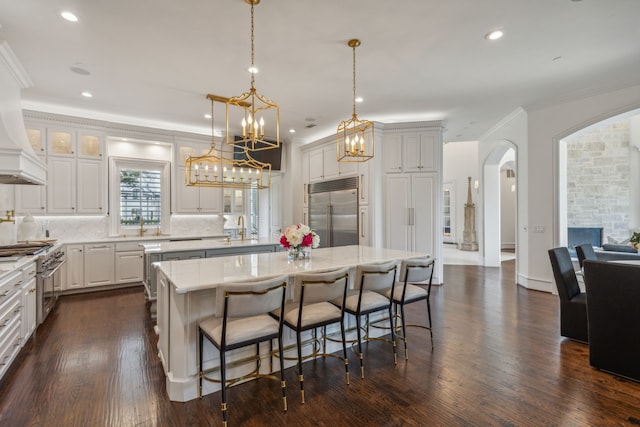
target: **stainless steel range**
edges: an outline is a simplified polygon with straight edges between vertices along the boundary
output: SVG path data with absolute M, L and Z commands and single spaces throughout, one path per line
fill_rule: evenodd
M 37 288 L 37 322 L 39 326 L 54 308 L 57 301 L 59 289 L 61 285 L 61 267 L 66 262 L 65 253 L 61 248 L 47 248 L 44 252 L 40 254 L 36 262 Z

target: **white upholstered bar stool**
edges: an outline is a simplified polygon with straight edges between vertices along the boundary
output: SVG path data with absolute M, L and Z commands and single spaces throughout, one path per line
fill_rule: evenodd
M 400 279 L 393 290 L 393 293 L 388 292 L 387 296 L 392 297 L 395 310 L 396 331 L 398 330 L 397 323 L 398 317 L 401 321 L 402 336 L 396 333 L 397 337 L 403 341 L 405 350 L 405 359 L 408 360 L 407 340 L 406 327 L 419 327 L 429 330 L 432 350 L 434 349 L 430 305 L 430 297 L 435 259 L 430 257 L 422 257 L 402 261 L 400 268 Z M 420 324 L 407 324 L 405 312 L 405 305 L 417 302 L 426 300 L 428 326 Z M 398 315 L 398 307 L 400 310 L 400 315 Z
M 319 356 L 328 356 L 344 360 L 347 384 L 349 384 L 349 375 L 344 323 L 344 310 L 330 302 L 340 298 L 343 306 L 346 295 L 348 282 L 348 268 L 343 268 L 326 272 L 297 274 L 294 279 L 293 301 L 287 302 L 283 311 L 276 310 L 273 314 L 284 320 L 284 324 L 296 333 L 298 379 L 300 384 L 301 402 L 305 402 L 303 367 L 303 360 Z M 343 357 L 326 352 L 326 326 L 339 322 L 342 341 Z M 313 353 L 302 357 L 302 333 L 313 329 Z M 322 332 L 322 336 L 319 340 L 315 332 L 319 327 Z M 318 348 L 322 342 L 322 350 Z M 281 359 L 285 356 L 280 352 Z
M 365 339 L 370 340 L 379 339 L 391 343 L 393 348 L 394 364 L 397 364 L 396 344 L 393 327 L 389 328 L 391 332 L 391 340 L 380 338 L 370 338 L 368 333 L 369 315 L 376 312 L 387 311 L 389 321 L 393 326 L 392 302 L 388 295 L 392 295 L 396 279 L 397 263 L 393 261 L 391 262 L 361 265 L 357 267 L 354 280 L 354 290 L 348 292 L 344 307 L 344 311 L 355 316 L 356 321 L 358 352 L 360 363 L 361 378 L 364 378 L 364 365 L 362 347 L 362 316 L 367 315 L 367 333 Z
M 224 427 L 227 425 L 227 386 L 249 378 L 265 378 L 280 381 L 284 410 L 287 411 L 283 360 L 280 358 L 280 375 L 260 374 L 260 342 L 270 342 L 270 358 L 273 354 L 271 341 L 277 338 L 279 354 L 283 351 L 282 338 L 283 324 L 282 320 L 276 320 L 270 313 L 275 310 L 280 310 L 284 308 L 287 276 L 279 276 L 273 278 L 250 282 L 230 283 L 216 289 L 216 315 L 202 320 L 199 324 L 199 396 L 202 397 L 202 379 L 221 383 L 221 407 Z M 239 362 L 256 362 L 255 370 L 238 378 L 226 379 L 226 351 L 256 344 L 256 357 Z M 220 360 L 220 379 L 207 377 L 203 371 L 203 347 L 205 338 L 219 350 Z

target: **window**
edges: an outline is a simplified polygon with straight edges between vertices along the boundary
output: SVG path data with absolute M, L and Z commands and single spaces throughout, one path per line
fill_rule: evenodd
M 142 220 L 144 224 L 161 226 L 161 175 L 160 171 L 148 170 L 120 169 L 120 224 L 125 226 L 136 225 L 140 225 Z
M 169 177 L 170 163 L 162 161 L 141 160 L 126 158 L 110 157 L 110 189 L 111 235 L 131 234 L 135 230 L 135 234 L 147 232 L 148 234 L 169 232 L 170 198 L 170 181 Z

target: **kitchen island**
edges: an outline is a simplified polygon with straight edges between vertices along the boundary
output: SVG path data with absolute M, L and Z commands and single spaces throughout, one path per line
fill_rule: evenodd
M 156 285 L 157 281 L 155 270 L 151 267 L 154 262 L 193 259 L 210 258 L 235 254 L 247 254 L 277 251 L 280 245 L 276 238 L 242 239 L 219 238 L 203 240 L 199 239 L 186 239 L 179 241 L 150 242 L 141 244 L 144 249 L 144 259 L 143 282 L 147 298 L 151 303 L 150 312 L 152 319 L 156 319 Z
M 197 325 L 200 320 L 215 314 L 216 288 L 227 283 L 264 278 L 277 275 L 289 275 L 288 299 L 292 294 L 293 277 L 297 274 L 346 267 L 355 269 L 356 265 L 379 262 L 396 261 L 426 255 L 421 253 L 363 246 L 345 246 L 343 247 L 314 249 L 310 259 L 289 261 L 286 252 L 262 253 L 176 261 L 165 261 L 154 264 L 157 274 L 157 297 L 158 301 L 157 324 L 159 337 L 158 348 L 165 372 L 167 391 L 170 399 L 176 401 L 187 401 L 197 397 Z M 208 369 L 218 366 L 218 351 L 208 343 L 204 343 L 204 367 Z M 230 353 L 229 360 L 243 358 L 251 354 L 252 348 Z M 283 337 L 285 346 L 295 342 L 294 334 L 286 328 Z M 203 395 L 219 390 L 219 384 L 206 382 Z M 289 367 L 295 362 L 289 361 Z

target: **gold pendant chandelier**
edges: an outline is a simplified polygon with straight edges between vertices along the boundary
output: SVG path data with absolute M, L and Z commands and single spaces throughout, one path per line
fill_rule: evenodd
M 336 148 L 337 160 L 340 162 L 364 162 L 374 157 L 374 127 L 373 122 L 364 120 L 359 120 L 356 111 L 356 55 L 355 50 L 360 44 L 360 40 L 356 39 L 352 39 L 348 41 L 347 45 L 353 49 L 353 112 L 352 117 L 348 120 L 339 123 L 336 135 Z
M 220 143 L 220 150 L 217 151 L 214 136 L 214 105 L 216 101 L 226 102 L 227 98 L 223 98 L 215 95 L 206 96 L 211 100 L 211 147 L 207 153 L 200 156 L 190 156 L 186 159 L 185 170 L 185 185 L 190 186 L 249 189 L 260 189 L 269 188 L 271 176 L 271 165 L 253 159 L 247 150 L 224 152 L 224 144 Z
M 261 0 L 243 0 L 251 6 L 251 66 L 249 70 L 251 74 L 251 83 L 249 91 L 238 96 L 229 98 L 226 103 L 226 144 L 250 151 L 255 151 L 278 148 L 280 144 L 279 106 L 273 101 L 258 93 L 255 87 L 255 75 L 257 71 L 254 62 L 254 6 L 259 4 Z M 240 135 L 232 134 L 239 124 L 241 128 Z

